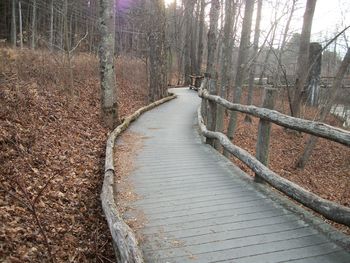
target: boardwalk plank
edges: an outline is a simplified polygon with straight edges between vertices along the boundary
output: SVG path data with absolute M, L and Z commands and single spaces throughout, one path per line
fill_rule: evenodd
M 238 168 L 228 165 L 225 159 L 202 142 L 196 130 L 195 115 L 199 100 L 196 93 L 185 89 L 177 89 L 178 98 L 145 114 L 131 126 L 131 131 L 142 134 L 144 146 L 135 158 L 135 169 L 129 179 L 140 199 L 130 204 L 131 208 L 126 215 L 136 218 L 140 211 L 145 215 L 145 227 L 137 231 L 143 236 L 142 245 L 146 261 L 151 263 L 198 262 L 202 263 L 217 262 L 257 263 L 270 262 L 319 262 L 330 262 L 341 263 L 350 262 L 350 254 L 331 241 L 314 225 L 307 222 L 299 215 L 287 209 L 264 193 L 258 190 L 239 175 Z

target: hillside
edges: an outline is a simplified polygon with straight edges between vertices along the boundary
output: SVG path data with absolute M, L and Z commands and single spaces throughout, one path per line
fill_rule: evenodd
M 0 49 L 0 146 L 1 150 L 0 159 L 1 200 L 0 209 L 0 235 L 1 251 L 0 262 L 111 262 L 114 257 L 109 231 L 101 210 L 99 197 L 102 181 L 102 167 L 107 130 L 101 124 L 99 93 L 98 61 L 95 56 L 82 54 L 76 55 L 73 60 L 74 91 L 67 90 L 68 81 L 67 70 L 61 55 L 38 52 Z M 133 59 L 119 58 L 116 66 L 117 72 L 120 113 L 122 118 L 129 114 L 146 103 L 147 95 L 146 86 L 147 80 L 144 63 Z M 123 62 L 123 69 L 119 66 Z

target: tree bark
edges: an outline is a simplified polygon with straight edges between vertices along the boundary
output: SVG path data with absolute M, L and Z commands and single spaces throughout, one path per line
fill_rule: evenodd
M 34 50 L 36 46 L 36 14 L 37 4 L 37 0 L 33 0 L 32 7 L 32 15 L 31 34 L 31 49 L 33 49 Z
M 20 33 L 19 31 L 20 43 L 20 47 L 22 50 L 23 46 L 23 28 L 22 17 L 22 13 L 21 0 L 19 0 L 18 4 L 19 14 L 19 29 Z
M 185 85 L 189 85 L 191 82 L 190 75 L 192 74 L 191 63 L 191 56 L 192 36 L 192 21 L 194 6 L 195 2 L 192 0 L 185 0 L 184 5 L 185 10 L 184 11 L 185 34 L 184 51 L 184 65 Z
M 261 12 L 262 10 L 262 0 L 258 0 L 257 5 L 257 11 L 255 23 L 254 37 L 253 44 L 252 60 L 250 69 L 249 74 L 248 86 L 248 90 L 247 105 L 251 105 L 252 103 L 253 94 L 254 88 L 254 81 L 256 68 L 256 64 L 259 45 L 260 31 Z M 245 115 L 245 121 L 251 123 L 251 119 L 249 115 Z
M 301 100 L 304 92 L 304 86 L 306 82 L 308 73 L 308 62 L 309 48 L 311 32 L 313 17 L 316 4 L 317 0 L 307 0 L 306 7 L 304 15 L 302 31 L 301 33 L 299 50 L 297 62 L 297 68 L 295 86 L 294 94 L 291 107 L 292 112 L 290 113 L 295 117 L 299 117 L 300 115 Z
M 13 47 L 15 48 L 16 46 L 17 39 L 16 20 L 16 0 L 12 0 L 12 6 L 11 11 L 12 9 L 11 22 L 11 42 Z
M 202 66 L 203 50 L 203 39 L 204 21 L 205 5 L 205 0 L 200 0 L 200 6 L 199 25 L 198 39 L 197 58 L 197 69 L 196 74 L 199 75 L 200 75 L 201 70 Z
M 54 0 L 51 0 L 50 7 L 50 36 L 49 40 L 50 50 L 53 51 L 53 37 L 54 21 Z
M 99 50 L 100 66 L 101 88 L 101 107 L 103 112 L 103 116 L 106 126 L 112 129 L 119 123 L 117 98 L 116 85 L 115 64 L 114 60 L 115 34 L 115 1 L 107 0 L 100 0 L 100 17 L 101 21 L 99 26 L 101 34 L 101 41 Z
M 215 53 L 217 45 L 217 32 L 219 16 L 220 6 L 220 1 L 218 0 L 212 0 L 211 2 L 210 15 L 209 13 L 210 21 L 210 25 L 208 33 L 208 50 L 207 63 L 206 72 L 210 74 L 210 78 L 216 76 L 216 71 L 214 66 L 215 60 Z
M 245 5 L 245 10 L 241 34 L 241 39 L 239 49 L 238 59 L 237 64 L 237 68 L 235 80 L 235 92 L 233 102 L 238 103 L 240 102 L 241 98 L 243 81 L 246 74 L 248 57 L 249 53 L 249 45 L 251 29 L 252 20 L 254 5 L 255 0 L 246 0 Z M 236 125 L 237 117 L 237 112 L 231 112 L 227 135 L 232 141 L 233 136 Z
M 231 62 L 232 54 L 232 42 L 233 24 L 233 20 L 235 16 L 236 10 L 236 3 L 232 0 L 225 0 L 225 19 L 224 30 L 223 28 L 224 33 L 222 45 L 222 56 L 220 68 L 221 78 L 220 95 L 223 99 L 226 97 L 229 81 L 229 63 Z M 224 118 L 224 108 L 220 105 L 218 105 L 217 110 L 216 127 L 216 131 L 222 132 L 224 128 L 223 122 Z M 220 146 L 216 140 L 215 144 L 215 148 L 219 150 Z
M 150 66 L 149 71 L 150 76 L 149 77 L 150 80 L 149 85 L 149 101 L 152 102 L 162 98 L 166 96 L 167 76 L 167 70 L 165 40 L 165 29 L 166 25 L 165 10 L 165 6 L 163 0 L 150 0 L 149 4 L 150 26 L 153 30 L 149 34 L 148 38 L 149 42 L 149 57 L 150 61 L 149 66 Z

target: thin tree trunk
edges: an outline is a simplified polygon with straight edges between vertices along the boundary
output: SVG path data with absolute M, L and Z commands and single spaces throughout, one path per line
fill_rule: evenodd
M 31 49 L 33 49 L 34 50 L 36 46 L 36 14 L 37 4 L 37 0 L 33 0 L 32 9 L 32 15 L 31 34 Z
M 347 52 L 339 68 L 335 78 L 332 86 L 329 91 L 330 94 L 329 99 L 326 103 L 321 110 L 319 120 L 320 122 L 324 122 L 330 111 L 338 92 L 341 87 L 342 81 L 349 67 L 350 63 L 350 48 L 348 48 Z M 297 167 L 302 168 L 304 168 L 309 159 L 316 144 L 318 139 L 318 137 L 314 136 L 311 135 L 308 140 L 307 142 L 303 153 L 300 157 L 297 163 Z
M 304 16 L 303 25 L 300 40 L 299 52 L 297 62 L 297 67 L 295 87 L 293 99 L 291 107 L 292 111 L 291 114 L 295 117 L 299 117 L 300 115 L 301 100 L 304 92 L 304 86 L 306 82 L 308 73 L 308 60 L 309 48 L 311 32 L 313 17 L 316 4 L 317 0 L 307 0 Z
M 197 70 L 196 74 L 199 75 L 200 75 L 202 65 L 203 53 L 203 38 L 204 22 L 205 4 L 205 0 L 200 0 L 200 6 L 199 25 L 198 39 L 197 58 Z
M 287 42 L 287 38 L 290 26 L 291 21 L 294 14 L 296 2 L 298 0 L 293 0 L 291 10 L 288 17 L 286 25 L 284 29 L 283 37 L 282 40 L 281 45 L 279 49 L 279 57 L 278 59 L 281 64 L 281 62 L 283 53 L 285 46 Z
M 260 74 L 259 79 L 259 84 L 262 85 L 263 83 L 263 78 L 265 77 L 265 73 L 268 67 L 269 58 L 270 58 L 272 51 L 273 45 L 275 41 L 276 32 L 277 28 L 277 23 L 275 22 L 272 28 L 272 32 L 271 39 L 269 45 L 270 46 L 269 50 L 268 50 L 263 63 L 263 68 Z
M 236 103 L 240 103 L 242 91 L 242 87 L 243 83 L 246 73 L 247 68 L 246 67 L 248 59 L 249 51 L 249 46 L 251 29 L 253 12 L 254 8 L 254 0 L 246 0 L 245 5 L 245 11 L 242 28 L 240 45 L 239 48 L 239 52 L 238 56 L 236 76 L 235 81 L 235 92 L 233 102 Z M 237 120 L 237 112 L 233 111 L 230 115 L 230 119 L 227 134 L 230 140 L 232 140 Z M 227 152 L 224 153 L 227 155 Z
M 258 0 L 257 5 L 257 12 L 256 17 L 254 34 L 253 47 L 253 51 L 252 58 L 253 56 L 252 62 L 249 73 L 248 88 L 247 106 L 252 104 L 253 93 L 254 89 L 254 81 L 256 68 L 256 64 L 259 45 L 260 31 L 261 12 L 262 10 L 262 0 Z M 248 115 L 245 116 L 245 121 L 251 123 L 251 117 Z
M 22 26 L 23 28 L 22 19 L 22 12 L 21 1 L 18 2 L 19 14 L 19 25 L 20 35 L 19 33 L 20 41 L 20 47 L 22 50 L 23 46 L 23 30 Z
M 70 52 L 71 48 L 71 43 L 69 37 L 68 18 L 68 0 L 64 0 L 64 13 L 63 11 L 64 17 L 64 30 L 65 50 L 67 63 L 68 79 L 68 84 L 66 88 L 67 93 L 71 96 L 73 95 L 73 90 L 74 86 L 73 79 L 73 75 L 71 61 L 71 56 Z
M 194 1 L 192 0 L 185 0 L 185 13 L 184 17 L 185 21 L 185 32 L 184 53 L 184 69 L 185 81 L 185 85 L 189 85 L 191 80 L 190 75 L 192 74 L 191 65 L 191 57 L 192 29 L 192 21 L 194 5 Z
M 50 36 L 49 43 L 51 52 L 53 49 L 53 38 L 54 22 L 54 0 L 51 0 L 50 7 Z
M 236 10 L 236 3 L 232 0 L 225 0 L 225 21 L 223 31 L 224 32 L 222 46 L 222 55 L 220 69 L 221 81 L 220 94 L 219 94 L 222 98 L 226 98 L 229 80 L 229 63 L 231 62 L 232 52 L 232 43 L 231 38 L 232 40 L 233 26 L 233 20 L 235 16 Z M 218 104 L 217 108 L 216 131 L 222 132 L 224 128 L 223 122 L 224 118 L 224 107 Z M 215 149 L 220 149 L 220 145 L 216 140 L 215 145 Z
M 217 46 L 217 30 L 219 17 L 220 7 L 220 1 L 218 0 L 212 0 L 211 3 L 211 7 L 209 16 L 210 18 L 210 25 L 208 33 L 208 50 L 207 63 L 206 72 L 209 73 L 211 78 L 215 78 L 216 76 L 216 71 L 214 66 L 215 60 L 215 54 Z
M 198 67 L 197 63 L 198 61 L 196 55 L 197 57 L 197 52 L 196 47 L 197 49 L 198 35 L 198 30 L 200 7 L 199 1 L 197 1 L 195 14 L 195 20 L 193 24 L 193 31 L 191 45 L 191 69 L 192 73 L 196 74 L 198 71 Z
M 11 25 L 11 42 L 13 47 L 14 47 L 15 49 L 17 40 L 16 38 L 17 34 L 16 29 L 16 0 L 12 0 L 12 6 Z
M 115 1 L 107 0 L 100 0 L 100 23 L 101 41 L 99 51 L 100 64 L 101 84 L 101 104 L 104 117 L 104 121 L 107 126 L 112 129 L 119 123 L 116 84 L 115 65 L 114 61 L 115 39 Z

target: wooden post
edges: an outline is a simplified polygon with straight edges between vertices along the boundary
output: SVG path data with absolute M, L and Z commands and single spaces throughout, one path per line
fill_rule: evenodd
M 216 123 L 216 118 L 217 106 L 216 102 L 212 101 L 208 101 L 208 107 L 207 126 L 209 131 L 215 131 Z M 209 93 L 212 95 L 217 95 L 217 82 L 216 78 L 210 78 L 209 81 Z M 214 146 L 214 139 L 210 138 L 206 138 L 206 143 L 211 145 Z
M 271 122 L 270 122 L 266 120 L 260 119 L 258 127 L 258 135 L 256 147 L 256 157 L 260 162 L 266 166 L 268 166 L 269 156 L 269 144 L 270 138 Z M 263 108 L 272 109 L 274 108 L 274 101 L 276 93 L 277 90 L 270 87 L 268 87 L 264 89 Z M 258 176 L 260 175 L 255 174 L 255 181 L 261 183 L 264 181 Z
M 201 111 L 203 118 L 204 123 L 207 124 L 207 119 L 208 103 L 207 99 L 203 98 L 202 97 L 201 107 Z M 204 76 L 205 76 L 201 84 L 201 85 L 200 89 L 203 90 L 207 89 L 208 84 L 209 80 L 209 74 L 205 73 Z

